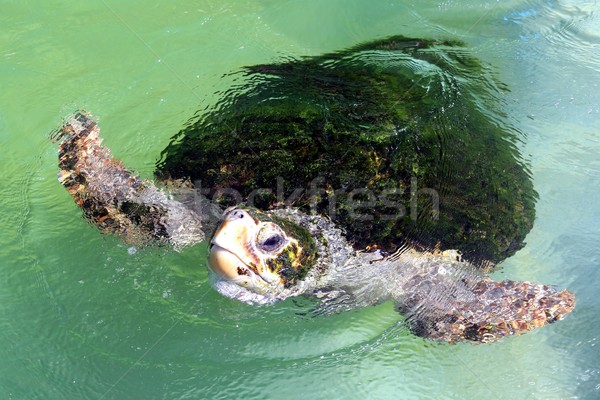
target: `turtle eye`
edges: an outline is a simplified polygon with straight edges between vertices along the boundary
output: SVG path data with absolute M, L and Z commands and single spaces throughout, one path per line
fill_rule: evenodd
M 259 246 L 263 251 L 270 252 L 274 252 L 278 250 L 281 246 L 283 244 L 284 240 L 282 236 L 278 234 L 274 234 L 266 239 L 262 242 L 259 242 Z
M 270 253 L 275 252 L 280 249 L 285 242 L 285 238 L 283 237 L 282 233 L 270 226 L 265 226 L 259 233 L 257 239 L 257 244 L 259 248 L 263 251 Z
M 283 238 L 279 235 L 277 234 L 272 236 L 267 239 L 262 243 L 262 247 L 265 248 L 272 249 L 278 247 L 283 242 Z

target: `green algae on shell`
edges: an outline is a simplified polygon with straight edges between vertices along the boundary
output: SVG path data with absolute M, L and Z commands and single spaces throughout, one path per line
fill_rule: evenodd
M 158 164 L 157 177 L 164 179 L 189 179 L 215 197 L 225 189 L 238 191 L 253 206 L 266 209 L 284 204 L 327 215 L 344 230 L 356 248 L 377 247 L 388 250 L 407 244 L 427 249 L 459 249 L 468 260 L 484 265 L 501 261 L 521 248 L 534 220 L 536 195 L 527 169 L 515 145 L 521 134 L 507 125 L 494 104 L 501 96 L 499 87 L 486 68 L 473 58 L 459 42 L 416 39 L 399 36 L 360 45 L 337 53 L 245 68 L 243 83 L 229 92 L 215 108 L 191 123 L 173 138 Z M 228 206 L 226 196 L 220 199 Z

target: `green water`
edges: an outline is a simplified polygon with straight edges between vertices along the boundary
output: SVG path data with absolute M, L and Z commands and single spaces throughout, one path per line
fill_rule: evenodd
M 596 1 L 422 1 L 210 1 L 146 2 L 6 1 L 0 1 L 0 233 L 0 398 L 5 399 L 321 399 L 594 399 L 600 397 L 600 303 L 596 288 L 600 281 L 600 159 L 600 3 Z M 490 346 L 440 345 L 411 336 L 389 303 L 329 317 L 308 318 L 297 314 L 304 306 L 293 300 L 269 307 L 253 307 L 221 297 L 209 285 L 204 265 L 206 246 L 198 246 L 179 253 L 158 249 L 133 250 L 115 238 L 103 236 L 82 220 L 80 211 L 57 181 L 56 150 L 46 137 L 65 115 L 81 107 L 99 116 L 105 142 L 117 156 L 149 178 L 162 148 L 193 114 L 214 104 L 231 83 L 231 77 L 222 76 L 243 66 L 332 51 L 394 34 L 464 40 L 480 60 L 493 66 L 511 91 L 504 108 L 515 125 L 528 135 L 519 146 L 529 159 L 539 197 L 537 221 L 524 249 L 506 262 L 498 278 L 533 280 L 569 288 L 577 295 L 578 307 L 566 320 L 533 333 Z

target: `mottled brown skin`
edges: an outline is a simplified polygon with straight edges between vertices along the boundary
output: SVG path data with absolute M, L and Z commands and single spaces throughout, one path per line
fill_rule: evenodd
M 127 195 L 132 191 L 143 191 L 146 187 L 145 183 L 126 169 L 110 155 L 110 150 L 102 145 L 102 139 L 98 138 L 99 129 L 96 123 L 86 115 L 80 113 L 67 123 L 56 136 L 57 140 L 64 139 L 59 146 L 59 160 L 60 176 L 59 180 L 73 197 L 76 204 L 81 207 L 87 219 L 105 233 L 114 234 L 133 239 L 148 240 L 159 239 L 165 235 L 164 228 L 160 224 L 160 220 L 165 210 L 155 209 L 131 202 Z M 104 174 L 108 174 L 114 177 L 110 193 L 90 187 L 90 175 L 97 168 L 101 168 Z M 100 163 L 97 167 L 90 168 L 94 162 Z
M 60 173 L 59 180 L 71 195 L 77 205 L 81 207 L 86 218 L 103 232 L 119 236 L 128 244 L 168 243 L 171 235 L 168 231 L 171 223 L 168 208 L 172 203 L 165 194 L 158 190 L 151 182 L 143 180 L 126 169 L 121 162 L 113 158 L 108 148 L 102 145 L 102 139 L 98 136 L 100 129 L 88 113 L 80 112 L 68 120 L 60 130 L 52 135 L 53 141 L 59 141 L 59 163 Z
M 469 289 L 473 296 L 462 296 L 458 299 L 448 296 L 442 308 L 436 309 L 428 299 L 421 298 L 420 291 L 413 287 L 414 293 L 406 298 L 403 304 L 399 306 L 400 310 L 408 315 L 412 330 L 419 335 L 436 340 L 454 343 L 465 340 L 484 343 L 496 341 L 506 336 L 522 334 L 564 318 L 575 308 L 574 294 L 566 290 L 559 291 L 547 285 L 528 282 L 505 281 L 497 282 L 487 277 L 482 277 Z M 413 310 L 420 310 L 426 317 L 424 318 Z

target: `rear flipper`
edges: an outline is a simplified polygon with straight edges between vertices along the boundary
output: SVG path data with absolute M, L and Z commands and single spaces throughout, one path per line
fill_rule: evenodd
M 51 136 L 52 141 L 59 142 L 59 163 L 60 171 L 59 180 L 82 209 L 85 218 L 95 225 L 103 232 L 121 236 L 125 242 L 138 245 L 147 244 L 172 244 L 176 249 L 202 241 L 205 237 L 200 216 L 179 202 L 172 199 L 151 182 L 140 178 L 129 171 L 118 161 L 111 156 L 110 150 L 102 145 L 102 139 L 98 136 L 100 129 L 88 113 L 80 112 L 68 120 L 60 130 Z
M 565 290 L 559 291 L 549 286 L 527 282 L 504 281 L 498 282 L 483 277 L 473 284 L 464 279 L 455 284 L 464 285 L 441 296 L 439 288 L 426 292 L 417 289 L 409 296 L 403 299 L 398 308 L 408 316 L 409 326 L 417 335 L 436 340 L 450 342 L 468 341 L 481 342 L 494 342 L 505 336 L 520 334 L 564 318 L 575 306 L 574 294 Z

